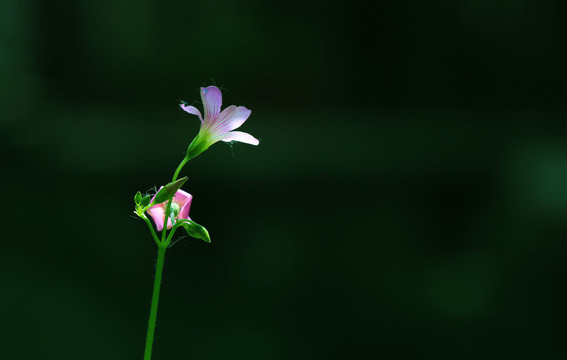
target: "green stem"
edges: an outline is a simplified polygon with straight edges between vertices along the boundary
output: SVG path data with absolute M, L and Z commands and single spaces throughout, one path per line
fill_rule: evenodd
M 164 244 L 162 244 L 166 247 L 168 247 L 172 239 L 176 229 L 175 225 L 171 230 L 169 235 L 168 235 L 166 240 Z
M 184 166 L 190 159 L 190 158 L 186 156 L 183 160 L 179 165 L 175 172 L 173 177 L 172 182 L 176 181 L 179 174 L 181 170 Z
M 158 305 L 161 282 L 166 248 L 159 245 L 158 250 L 158 254 L 152 299 L 149 320 L 145 349 L 144 356 L 144 360 L 150 360 L 151 358 L 152 349 L 156 322 Z
M 154 240 L 158 246 L 159 248 L 160 244 L 159 239 L 153 228 L 153 227 L 150 221 L 145 215 L 143 213 L 141 217 L 144 219 L 148 226 Z
M 167 245 L 171 240 L 174 230 L 173 228 L 168 238 L 166 235 L 167 231 L 168 217 L 171 208 L 172 200 L 171 198 L 167 203 L 164 221 L 164 227 L 162 231 L 162 238 L 160 243 L 159 239 L 147 217 L 143 216 L 147 223 L 158 247 L 158 254 L 152 299 L 151 304 L 149 320 L 146 341 L 144 356 L 144 360 L 151 360 L 151 355 L 155 330 L 161 282 L 165 256 Z M 190 159 L 189 157 L 185 157 L 179 165 L 176 170 L 173 177 L 172 182 L 176 180 L 181 170 Z

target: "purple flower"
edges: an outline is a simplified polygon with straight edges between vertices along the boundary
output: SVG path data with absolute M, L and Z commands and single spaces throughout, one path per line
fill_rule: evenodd
M 249 134 L 233 130 L 238 128 L 247 120 L 252 111 L 242 106 L 230 105 L 221 112 L 222 98 L 220 90 L 214 86 L 210 86 L 205 88 L 201 88 L 201 96 L 204 107 L 204 120 L 199 110 L 196 107 L 182 104 L 180 105 L 183 110 L 191 114 L 198 116 L 201 122 L 200 130 L 198 134 L 189 146 L 187 156 L 191 158 L 194 158 L 213 144 L 221 140 L 226 142 L 235 141 L 246 143 L 253 145 L 258 145 L 260 141 Z
M 170 215 L 168 218 L 167 229 L 172 229 L 172 222 L 171 220 L 172 216 L 175 220 L 184 219 L 189 219 L 189 211 L 192 199 L 192 195 L 182 190 L 178 190 L 173 197 L 172 203 L 170 209 Z M 167 202 L 163 202 L 152 206 L 146 212 L 151 216 L 155 223 L 158 231 L 162 231 L 164 225 Z

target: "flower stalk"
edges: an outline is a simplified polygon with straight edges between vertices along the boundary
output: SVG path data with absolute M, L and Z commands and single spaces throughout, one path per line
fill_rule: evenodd
M 147 193 L 144 197 L 140 192 L 135 193 L 134 200 L 136 206 L 134 213 L 145 221 L 158 248 L 156 267 L 144 354 L 144 360 L 151 360 L 157 316 L 160 291 L 166 251 L 172 240 L 177 228 L 182 227 L 189 236 L 208 242 L 212 242 L 207 229 L 194 221 L 188 216 L 193 196 L 182 190 L 181 186 L 187 181 L 187 176 L 178 180 L 180 172 L 189 161 L 208 149 L 213 144 L 220 141 L 229 142 L 235 141 L 255 145 L 259 145 L 259 140 L 247 133 L 234 130 L 240 127 L 250 116 L 252 111 L 242 106 L 230 105 L 221 112 L 222 98 L 220 90 L 213 86 L 201 88 L 201 98 L 203 103 L 204 117 L 197 108 L 182 103 L 181 108 L 187 113 L 198 116 L 201 126 L 198 134 L 188 146 L 186 155 L 175 170 L 171 182 L 161 187 L 153 197 Z M 151 217 L 155 225 L 155 230 L 149 217 Z
M 154 285 L 151 303 L 150 313 L 147 333 L 146 340 L 144 356 L 144 360 L 150 360 L 151 358 L 153 342 L 155 330 L 159 298 L 161 283 L 163 269 L 164 265 L 166 246 L 158 245 L 158 256 L 156 266 L 156 271 L 154 281 Z

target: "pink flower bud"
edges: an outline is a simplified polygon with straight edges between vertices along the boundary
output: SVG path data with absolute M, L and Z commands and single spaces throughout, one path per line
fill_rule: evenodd
M 180 219 L 189 219 L 189 211 L 192 199 L 192 195 L 182 190 L 178 190 L 173 197 L 170 209 L 170 215 L 168 218 L 167 229 L 171 229 L 173 225 L 171 219 L 172 215 L 176 221 Z M 157 231 L 162 231 L 164 226 L 165 218 L 165 213 L 167 205 L 167 201 L 152 206 L 146 211 L 152 218 L 156 225 Z

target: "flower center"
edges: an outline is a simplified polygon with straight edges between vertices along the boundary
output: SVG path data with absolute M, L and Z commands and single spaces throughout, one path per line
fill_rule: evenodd
M 171 205 L 170 210 L 171 216 L 169 217 L 174 217 L 172 218 L 176 219 L 180 211 L 180 207 L 178 203 L 174 201 L 173 201 Z

